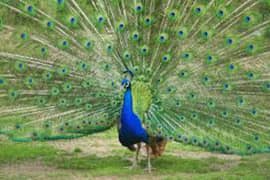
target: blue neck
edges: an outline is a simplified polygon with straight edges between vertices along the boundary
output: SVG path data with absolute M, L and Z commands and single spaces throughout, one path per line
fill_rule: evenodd
M 150 143 L 148 141 L 148 137 L 147 133 L 144 128 L 143 129 L 142 123 L 138 116 L 133 112 L 133 107 L 132 94 L 131 87 L 128 87 L 124 95 L 124 100 L 121 115 L 121 127 L 119 132 L 120 136 L 120 141 L 122 144 L 131 145 L 140 142 Z
M 122 110 L 122 113 L 126 114 L 127 113 L 133 113 L 133 107 L 132 94 L 130 86 L 129 89 L 128 87 L 124 95 L 124 102 Z

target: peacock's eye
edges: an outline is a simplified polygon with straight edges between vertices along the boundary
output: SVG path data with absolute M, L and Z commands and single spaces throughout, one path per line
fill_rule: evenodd
M 103 17 L 99 17 L 98 20 L 100 22 L 101 22 L 105 19 Z
M 73 16 L 70 20 L 71 23 L 74 23 L 75 22 L 75 18 Z
M 26 34 L 24 33 L 23 34 L 22 32 L 21 37 L 23 40 L 26 36 Z
M 228 40 L 227 38 L 227 43 L 230 44 L 234 43 L 233 42 L 233 41 L 230 37 Z
M 230 64 L 229 67 L 232 71 L 234 69 L 234 65 L 232 64 Z
M 251 18 L 250 16 L 246 16 L 245 18 L 246 22 L 248 22 L 252 19 Z
M 249 77 L 253 77 L 255 75 L 253 73 L 249 73 L 248 75 Z
M 28 10 L 31 11 L 33 9 L 32 6 L 28 6 Z
M 47 25 L 50 27 L 52 24 L 52 22 L 48 22 Z
M 219 13 L 221 16 L 225 13 L 221 10 L 220 9 Z

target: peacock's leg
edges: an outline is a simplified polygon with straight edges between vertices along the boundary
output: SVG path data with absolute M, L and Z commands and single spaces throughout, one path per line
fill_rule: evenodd
M 141 147 L 141 143 L 138 143 L 137 146 L 136 157 L 136 161 L 138 164 L 139 160 L 139 155 Z
M 136 168 L 138 166 L 139 156 L 140 151 L 141 147 L 141 145 L 139 142 L 137 145 L 135 157 L 132 165 L 132 168 Z
M 147 163 L 147 170 L 150 174 L 152 170 L 151 159 L 150 148 L 147 144 L 146 146 L 147 154 L 148 165 Z

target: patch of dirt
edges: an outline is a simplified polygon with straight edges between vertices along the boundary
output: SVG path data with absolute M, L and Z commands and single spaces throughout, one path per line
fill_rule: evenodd
M 216 153 L 206 152 L 200 152 L 184 151 L 173 151 L 175 152 L 167 153 L 168 154 L 179 157 L 184 158 L 182 159 L 188 158 L 195 159 L 212 158 L 216 158 L 224 160 L 241 160 L 241 156 L 235 155 L 220 154 Z
M 8 140 L 7 136 L 3 135 L 0 135 L 0 142 L 3 141 L 7 141 Z
M 145 174 L 143 175 L 135 175 L 131 177 L 128 177 L 129 180 L 139 180 L 137 179 L 142 180 L 160 180 L 166 178 L 163 176 L 156 176 L 149 174 Z M 126 177 L 122 177 L 122 178 L 118 176 L 102 176 L 94 178 L 94 180 L 116 180 L 127 179 Z
M 24 162 L 17 164 L 7 164 L 3 166 L 0 167 L 0 179 L 33 179 L 46 180 L 50 179 L 67 180 L 87 180 L 91 179 L 96 180 L 113 180 L 126 179 L 125 177 L 113 176 L 106 176 L 94 177 L 89 174 L 90 173 L 73 170 L 64 170 L 51 167 L 44 165 L 42 162 L 38 161 L 30 161 L 32 162 L 26 161 L 28 162 Z M 162 179 L 150 174 L 145 173 L 147 174 L 140 175 L 136 175 L 132 177 L 129 177 L 130 180 L 138 180 L 136 179 L 145 180 L 155 180 Z
M 0 174 L 5 176 L 8 177 L 15 175 L 19 177 L 22 176 L 33 176 L 42 178 L 43 177 L 47 177 L 49 173 L 55 170 L 53 167 L 49 167 L 44 165 L 39 161 L 34 161 L 32 162 L 25 162 L 17 164 L 7 164 L 0 167 Z
M 7 164 L 0 167 L 0 179 L 33 179 L 46 180 L 50 179 L 67 180 L 76 180 L 93 179 L 93 177 L 92 176 L 88 174 L 84 174 L 78 171 L 68 170 L 64 170 L 44 165 L 42 162 L 38 161 L 30 161 L 32 162 L 26 161 L 28 162 L 24 162 L 17 164 Z
M 85 155 L 95 155 L 99 157 L 104 157 L 112 155 L 113 151 L 123 149 L 125 148 L 119 144 L 117 140 L 118 139 L 109 139 L 103 138 L 96 136 L 92 136 L 91 138 L 87 137 L 79 138 L 80 139 L 64 140 L 48 142 L 51 145 L 58 149 L 64 150 L 65 151 L 71 153 L 77 148 L 81 150 L 81 151 L 80 155 L 84 156 Z
M 21 173 L 19 172 L 32 171 L 34 173 L 36 173 L 40 171 L 45 172 L 49 172 L 55 169 L 52 167 L 45 166 L 42 162 L 38 161 L 32 161 L 30 162 L 25 162 L 17 164 L 8 164 L 2 167 L 1 166 L 1 171 L 5 171 L 7 173 L 12 172 L 10 173 L 17 171 L 15 172 Z
M 125 150 L 126 148 L 122 146 L 121 145 L 118 141 L 117 138 L 113 139 L 107 139 L 103 137 L 102 138 L 98 136 L 93 136 L 89 137 L 86 137 L 78 139 L 70 140 L 57 141 L 49 142 L 49 144 L 59 149 L 69 152 L 69 153 L 74 152 L 75 148 L 79 148 L 82 152 L 79 154 L 83 156 L 86 155 L 91 155 L 93 154 L 100 157 L 104 157 L 112 155 L 114 151 L 121 150 Z M 186 158 L 196 159 L 209 158 L 216 158 L 224 160 L 233 160 L 237 161 L 241 160 L 241 156 L 235 155 L 230 155 L 222 154 L 207 152 L 195 152 L 189 151 L 175 150 L 172 152 L 166 152 L 166 150 L 165 149 L 165 154 L 171 155 L 185 159 Z M 146 156 L 146 152 L 144 147 L 142 147 L 141 154 L 142 156 Z
M 237 166 L 240 164 L 240 161 L 236 160 L 231 160 L 233 161 L 227 161 L 227 162 L 223 164 L 219 164 L 217 163 L 213 164 L 210 168 L 217 171 L 225 171 Z
M 185 159 L 201 159 L 216 158 L 221 160 L 225 160 L 225 162 L 223 163 L 214 163 L 210 168 L 217 171 L 224 171 L 232 168 L 238 166 L 242 157 L 237 155 L 233 155 L 221 154 L 209 152 L 196 152 L 188 151 L 174 150 L 176 151 L 165 153 L 171 155 Z

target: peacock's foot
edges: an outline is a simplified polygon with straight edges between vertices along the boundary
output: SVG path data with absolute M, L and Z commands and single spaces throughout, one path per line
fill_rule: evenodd
M 134 163 L 131 167 L 131 169 L 137 169 L 139 167 L 137 163 L 135 165 Z
M 137 169 L 139 167 L 137 162 L 133 162 L 131 166 L 128 166 L 124 168 L 131 169 L 132 170 L 133 169 Z
M 144 170 L 149 173 L 153 173 L 151 172 L 157 168 L 150 167 L 146 167 Z
M 123 167 L 126 169 L 130 169 L 131 170 L 136 169 L 140 166 L 136 165 L 130 165 L 132 166 Z

